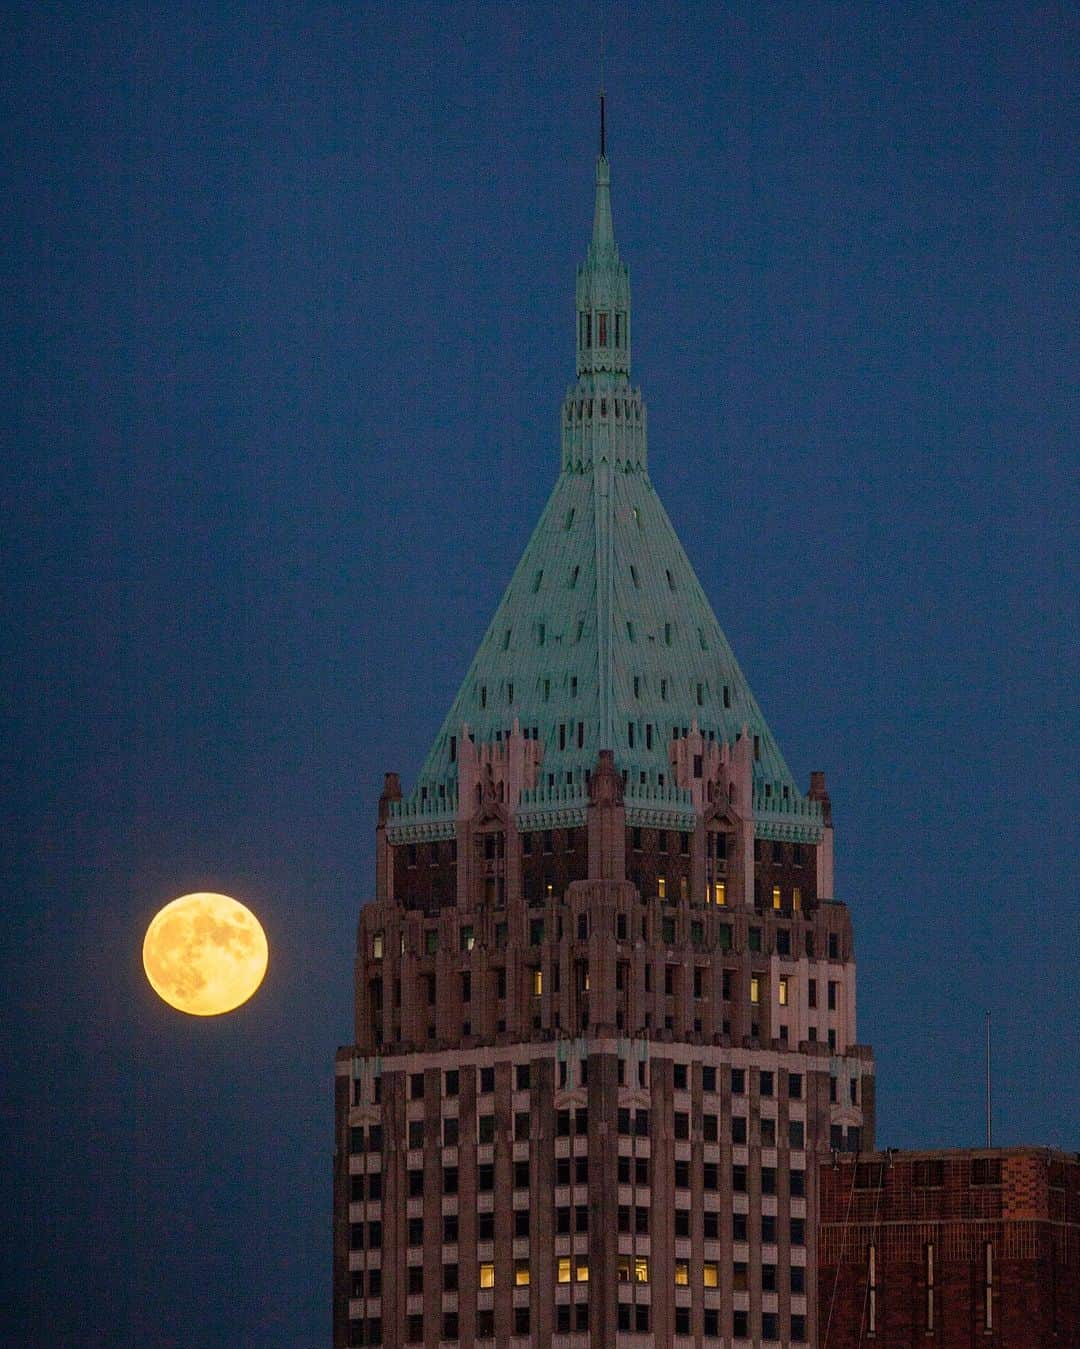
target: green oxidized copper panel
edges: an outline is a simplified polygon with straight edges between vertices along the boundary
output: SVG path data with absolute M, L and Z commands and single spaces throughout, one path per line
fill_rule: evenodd
M 561 473 L 410 795 L 391 812 L 416 828 L 447 828 L 456 805 L 456 766 L 452 752 L 466 725 L 478 743 L 504 738 L 515 725 L 544 744 L 541 778 L 518 812 L 532 824 L 548 817 L 577 821 L 587 797 L 585 776 L 602 748 L 613 748 L 617 766 L 626 773 L 628 809 L 690 819 L 688 796 L 674 787 L 668 756 L 669 739 L 696 724 L 707 737 L 731 743 L 743 732 L 756 739 L 755 808 L 763 831 L 794 836 L 817 833 L 820 808 L 800 794 L 647 474 L 646 417 L 639 393 L 629 383 L 629 279 L 613 241 L 607 160 L 599 160 L 594 234 L 585 265 L 578 272 L 577 380 L 563 405 Z

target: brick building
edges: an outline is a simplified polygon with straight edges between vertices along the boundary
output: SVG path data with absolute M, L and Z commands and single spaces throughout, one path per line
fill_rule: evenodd
M 375 897 L 361 909 L 356 957 L 354 1042 L 337 1057 L 334 1264 L 334 1345 L 701 1346 L 815 1342 L 819 1156 L 833 1148 L 873 1147 L 875 1074 L 870 1049 L 857 1043 L 854 946 L 847 907 L 834 897 L 831 806 L 821 773 L 799 791 L 647 475 L 646 406 L 630 379 L 631 289 L 612 231 L 608 160 L 600 148 L 591 246 L 576 278 L 576 377 L 562 406 L 560 468 L 549 500 L 416 782 L 407 793 L 388 772 L 378 814 Z
M 983 1345 L 1014 1349 L 1076 1349 L 1080 1344 L 1080 1157 L 1046 1149 L 1018 1148 L 897 1152 L 833 1157 L 819 1165 L 818 1283 L 821 1349 L 838 1349 L 867 1344 L 893 1349 L 917 1345 L 945 1349 Z

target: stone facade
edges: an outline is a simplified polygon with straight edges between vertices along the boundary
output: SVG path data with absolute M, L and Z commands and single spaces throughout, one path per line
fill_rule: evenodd
M 990 1149 L 872 1153 L 857 1158 L 836 1157 L 821 1162 L 819 1172 L 820 1219 L 818 1285 L 821 1349 L 874 1343 L 884 1349 L 905 1349 L 915 1345 L 946 1349 L 967 1349 L 974 1344 L 1012 1349 L 1080 1349 L 1080 1158 L 1046 1149 Z
M 600 156 L 592 245 L 577 280 L 576 381 L 563 406 L 559 478 L 541 520 L 412 791 L 388 773 L 379 807 L 375 896 L 360 912 L 355 969 L 355 1036 L 337 1058 L 334 1273 L 334 1346 L 695 1346 L 814 1343 L 817 1333 L 818 1160 L 831 1150 L 874 1146 L 873 1055 L 857 1042 L 855 960 L 849 911 L 833 894 L 832 816 L 823 774 L 800 793 L 647 477 L 645 406 L 629 383 L 630 283 L 613 241 L 607 159 Z

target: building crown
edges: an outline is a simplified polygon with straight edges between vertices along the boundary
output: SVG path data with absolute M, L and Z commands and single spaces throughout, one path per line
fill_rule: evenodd
M 695 812 L 686 767 L 736 753 L 751 759 L 753 807 L 761 832 L 813 841 L 821 834 L 822 806 L 799 792 L 647 473 L 647 417 L 640 391 L 630 385 L 630 290 L 628 270 L 619 257 L 612 221 L 610 171 L 603 138 L 597 164 L 592 237 L 584 263 L 577 270 L 577 377 L 564 399 L 561 417 L 561 471 L 550 496 L 410 795 L 388 803 L 390 829 L 400 838 L 449 836 L 462 808 L 457 785 L 463 757 L 477 771 L 513 781 L 513 800 L 506 802 L 526 828 L 581 821 L 589 800 L 589 780 L 602 752 L 611 750 L 630 820 L 691 828 Z

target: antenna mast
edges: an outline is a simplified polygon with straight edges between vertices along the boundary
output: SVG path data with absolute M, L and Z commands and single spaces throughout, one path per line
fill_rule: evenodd
M 991 1013 L 987 1009 L 986 1016 L 986 1147 L 992 1147 L 992 1120 L 991 1071 Z
M 599 54 L 599 101 L 600 123 L 600 157 L 606 157 L 605 97 L 605 32 L 604 21 L 605 17 L 603 0 L 598 0 Z

